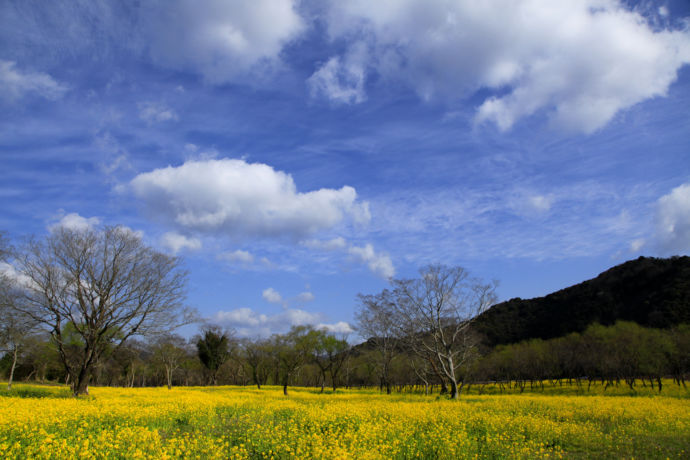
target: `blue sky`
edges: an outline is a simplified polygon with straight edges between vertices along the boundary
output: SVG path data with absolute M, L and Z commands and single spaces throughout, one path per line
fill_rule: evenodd
M 425 263 L 459 264 L 483 279 L 498 279 L 500 299 L 539 296 L 592 277 L 611 266 L 639 256 L 665 256 L 690 253 L 690 23 L 690 6 L 686 1 L 626 2 L 607 0 L 488 2 L 427 0 L 367 1 L 258 0 L 254 1 L 1 1 L 0 8 L 0 227 L 16 239 L 28 234 L 45 235 L 53 226 L 125 225 L 141 233 L 147 244 L 183 258 L 190 272 L 189 303 L 209 319 L 245 335 L 279 333 L 294 324 L 324 325 L 339 333 L 350 330 L 357 293 L 375 293 L 387 286 L 387 277 L 412 277 Z

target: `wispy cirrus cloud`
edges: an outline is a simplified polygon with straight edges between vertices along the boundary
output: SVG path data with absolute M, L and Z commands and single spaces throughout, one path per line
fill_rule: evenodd
M 58 82 L 52 77 L 46 73 L 19 69 L 14 61 L 0 60 L 0 99 L 4 99 L 10 101 L 15 101 L 27 95 L 34 94 L 47 99 L 54 100 L 61 98 L 67 90 L 67 86 Z

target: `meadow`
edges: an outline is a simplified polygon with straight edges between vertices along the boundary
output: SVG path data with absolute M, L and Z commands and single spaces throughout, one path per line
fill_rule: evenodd
M 317 389 L 293 388 L 287 398 L 279 387 L 256 388 L 252 387 L 125 388 L 96 387 L 87 398 L 72 398 L 67 387 L 16 384 L 12 391 L 0 390 L 0 458 L 163 458 L 255 458 L 259 459 L 316 458 L 388 459 L 437 458 L 688 458 L 690 454 L 690 402 L 688 391 L 669 383 L 667 395 L 660 396 L 646 387 L 631 393 L 622 386 L 605 391 L 598 385 L 588 393 L 574 386 L 547 385 L 545 392 L 525 390 L 521 395 L 504 388 L 500 395 L 498 387 L 472 388 L 456 402 L 437 396 L 406 393 L 386 395 L 374 390 L 339 390 L 334 394 L 319 394 Z

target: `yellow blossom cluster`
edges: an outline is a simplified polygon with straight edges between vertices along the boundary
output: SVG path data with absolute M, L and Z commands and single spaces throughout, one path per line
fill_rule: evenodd
M 172 458 L 265 459 L 312 458 L 316 459 L 511 458 L 628 457 L 651 458 L 687 458 L 690 441 L 690 402 L 687 398 L 517 395 L 468 395 L 458 401 L 413 394 L 385 395 L 369 390 L 340 390 L 334 394 L 320 394 L 314 389 L 293 389 L 287 398 L 279 387 L 267 387 L 260 390 L 248 387 L 123 389 L 119 388 L 92 388 L 90 397 L 77 399 L 70 397 L 66 388 L 15 385 L 41 395 L 20 397 L 9 393 L 0 398 L 0 458 L 60 459 L 65 458 Z

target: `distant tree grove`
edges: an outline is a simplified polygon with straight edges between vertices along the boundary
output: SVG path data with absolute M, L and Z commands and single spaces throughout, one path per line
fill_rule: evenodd
M 544 383 L 577 385 L 584 391 L 594 384 L 604 386 L 650 386 L 661 392 L 666 377 L 684 388 L 690 375 L 690 324 L 664 329 L 647 328 L 631 322 L 618 322 L 611 326 L 591 325 L 582 332 L 547 340 L 537 339 L 490 348 L 473 328 L 473 320 L 496 301 L 495 285 L 472 277 L 464 268 L 432 265 L 420 269 L 418 278 L 391 280 L 390 287 L 377 294 L 359 294 L 355 316 L 357 332 L 367 341 L 353 346 L 342 336 L 310 326 L 294 326 L 287 332 L 263 338 L 241 338 L 217 325 L 203 324 L 198 335 L 188 339 L 175 334 L 175 327 L 196 320 L 184 303 L 186 276 L 180 261 L 145 246 L 138 235 L 122 226 L 82 230 L 58 229 L 42 240 L 31 239 L 18 248 L 11 247 L 5 235 L 0 234 L 0 362 L 0 370 L 10 389 L 14 380 L 68 383 L 76 396 L 87 393 L 89 385 L 126 386 L 257 385 L 280 385 L 287 396 L 291 385 L 317 387 L 323 393 L 343 387 L 376 387 L 387 393 L 398 391 L 440 392 L 456 399 L 468 385 L 482 387 L 489 383 L 515 390 L 543 388 Z

